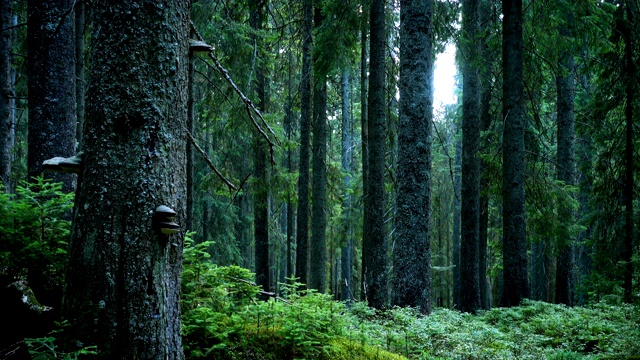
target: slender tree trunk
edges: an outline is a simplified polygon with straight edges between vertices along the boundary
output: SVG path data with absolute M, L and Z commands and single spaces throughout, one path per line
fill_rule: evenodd
M 254 143 L 254 175 L 257 180 L 254 189 L 254 226 L 255 248 L 255 263 L 256 283 L 266 291 L 273 291 L 273 279 L 270 272 L 269 223 L 269 198 L 267 162 L 268 152 L 266 141 L 260 135 L 256 133 Z M 256 61 L 256 80 L 255 89 L 258 101 L 257 106 L 258 110 L 264 113 L 266 108 L 266 83 L 264 66 L 262 62 L 262 42 L 259 37 L 261 35 L 255 35 L 253 39 L 257 55 Z M 257 32 L 262 31 L 263 17 L 263 7 L 264 3 L 260 0 L 251 0 L 249 4 L 250 12 L 250 26 Z
M 625 144 L 625 180 L 624 185 L 625 225 L 624 248 L 622 260 L 625 264 L 623 289 L 624 288 L 624 300 L 630 304 L 633 300 L 633 249 L 634 233 L 633 214 L 634 176 L 634 132 L 633 105 L 634 101 L 637 97 L 636 90 L 636 84 L 637 78 L 634 60 L 635 38 L 634 33 L 637 29 L 635 18 L 638 11 L 635 0 L 625 0 L 627 18 L 627 22 L 624 36 L 625 46 L 626 90 L 625 121 L 626 119 Z
M 381 0 L 372 0 L 370 14 L 370 73 L 368 101 L 368 181 L 365 208 L 367 223 L 365 224 L 363 244 L 363 272 L 364 294 L 370 306 L 377 308 L 383 308 L 387 303 L 388 279 L 387 270 L 387 244 L 385 228 L 384 214 L 386 205 L 385 201 L 384 176 L 386 148 L 385 86 L 385 55 L 386 43 L 385 2 Z
M 565 48 L 561 51 L 558 63 L 558 74 L 556 78 L 557 98 L 557 165 L 557 179 L 572 187 L 576 183 L 575 156 L 575 114 L 574 110 L 575 94 L 575 61 L 571 45 L 564 44 Z M 575 223 L 573 211 L 569 204 L 560 203 L 558 213 L 561 228 L 557 242 L 559 252 L 557 260 L 555 295 L 555 302 L 568 305 L 573 305 L 574 252 L 575 240 L 568 229 Z M 572 36 L 569 28 L 563 26 L 560 30 L 560 35 L 564 37 Z M 573 14 L 565 13 L 569 27 L 573 22 Z
M 10 192 L 11 186 L 10 182 L 11 174 L 11 143 L 10 139 L 13 125 L 11 99 L 13 95 L 13 89 L 11 72 L 12 70 L 12 30 L 4 30 L 12 25 L 12 0 L 0 0 L 0 178 L 4 186 L 4 192 Z
M 352 121 L 349 109 L 350 99 L 350 70 L 345 67 L 342 74 L 342 153 L 341 162 L 342 168 L 345 174 L 343 181 L 344 190 L 343 193 L 344 198 L 343 203 L 343 217 L 345 225 L 345 241 L 341 250 L 341 300 L 346 301 L 352 300 L 353 285 L 352 278 L 353 250 L 353 245 L 352 206 L 351 186 L 352 172 L 352 136 Z
M 75 67 L 76 81 L 76 132 L 77 150 L 82 150 L 82 138 L 83 126 L 85 115 L 85 83 L 85 64 L 84 60 L 85 52 L 85 10 L 86 8 L 85 1 L 77 1 L 75 4 Z
M 180 328 L 180 284 L 184 230 L 183 225 L 176 234 L 167 234 L 160 230 L 173 231 L 166 223 L 184 224 L 185 216 L 184 202 L 186 181 L 185 156 L 186 136 L 188 63 L 189 1 L 97 1 L 93 10 L 92 62 L 87 101 L 87 119 L 84 130 L 85 144 L 80 186 L 77 193 L 63 312 L 64 318 L 70 322 L 69 336 L 86 346 L 97 345 L 100 359 L 182 359 Z M 161 209 L 160 204 L 174 209 L 177 214 Z
M 433 59 L 432 27 L 433 1 L 411 0 L 402 0 L 400 6 L 400 81 L 399 86 L 400 96 L 398 146 L 399 146 L 397 180 L 398 185 L 395 242 L 393 250 L 393 261 L 394 275 L 392 305 L 419 307 L 422 313 L 429 313 L 431 309 L 431 251 L 430 247 L 431 215 L 431 131 L 433 92 Z
M 461 195 L 461 245 L 460 250 L 461 270 L 460 311 L 474 313 L 480 306 L 479 267 L 480 174 L 480 158 L 478 153 L 480 149 L 480 131 L 481 97 L 480 79 L 478 65 L 481 50 L 479 39 L 480 25 L 478 0 L 464 0 L 462 4 L 463 12 L 462 23 L 463 37 L 461 49 L 464 57 L 463 69 L 462 134 L 462 172 Z
M 75 153 L 75 128 L 76 124 L 74 23 L 73 16 L 65 16 L 65 12 L 71 8 L 74 2 L 70 0 L 60 0 L 52 1 L 30 0 L 27 7 L 28 41 L 28 56 L 27 65 L 29 101 L 28 152 L 28 178 L 39 175 L 42 171 L 42 164 L 44 160 L 58 156 L 69 157 Z M 63 182 L 63 191 L 70 192 L 75 188 L 75 176 L 65 174 L 56 173 L 49 175 L 53 180 Z
M 302 282 L 306 284 L 308 281 L 308 249 L 309 227 L 309 192 L 310 146 L 311 117 L 312 112 L 311 105 L 311 59 L 312 39 L 313 17 L 313 0 L 303 0 L 303 9 L 302 56 L 301 98 L 300 137 L 300 154 L 298 188 L 297 240 L 296 257 L 296 277 Z
M 461 171 L 460 173 L 462 158 L 462 141 L 456 141 L 455 148 L 455 164 L 454 187 L 454 202 L 453 225 L 453 277 L 454 286 L 453 291 L 453 296 L 454 302 L 453 307 L 456 309 L 460 309 L 460 301 L 461 283 L 460 270 L 461 266 L 460 261 L 460 233 L 461 221 L 460 216 L 461 200 Z
M 312 236 L 310 246 L 310 253 L 312 261 L 310 261 L 309 284 L 309 289 L 315 289 L 322 293 L 326 292 L 326 265 L 327 255 L 326 232 L 327 173 L 326 166 L 327 144 L 327 95 L 326 76 L 315 71 L 313 98 L 313 112 L 314 116 L 313 123 L 312 164 L 313 171 L 312 186 Z M 314 13 L 314 23 L 316 29 L 321 25 L 323 18 L 320 7 L 316 7 Z M 316 60 L 314 59 L 314 67 Z
M 525 172 L 524 137 L 525 117 L 523 91 L 523 75 L 522 0 L 502 0 L 503 18 L 503 117 L 504 121 L 503 138 L 503 277 L 502 307 L 518 306 L 522 299 L 529 296 L 529 289 L 527 269 L 526 222 L 524 205 L 525 201 Z
M 194 231 L 194 221 L 193 217 L 194 203 L 194 167 L 193 146 L 190 141 L 186 143 L 186 182 L 187 186 L 186 193 L 186 218 L 185 225 L 187 231 Z M 190 52 L 189 57 L 188 74 L 189 78 L 188 85 L 188 114 L 186 127 L 190 134 L 194 134 L 194 118 L 195 114 L 194 95 L 195 65 L 195 54 L 191 53 Z
M 367 102 L 368 80 L 368 68 L 367 64 L 368 54 L 367 40 L 368 34 L 368 22 L 369 4 L 368 0 L 361 0 L 361 5 L 363 9 L 361 16 L 360 28 L 361 42 L 360 77 L 360 92 L 361 114 L 361 148 L 362 164 L 363 208 L 367 208 L 368 204 L 368 187 L 369 183 L 368 176 L 369 163 L 368 126 L 368 106 Z M 364 244 L 366 237 L 366 226 L 368 223 L 368 212 L 363 210 L 363 236 L 362 243 Z M 364 291 L 365 283 L 362 277 L 359 282 L 360 298 L 364 300 L 365 295 Z M 361 274 L 364 275 L 364 270 L 366 267 L 366 259 L 363 255 L 361 258 Z

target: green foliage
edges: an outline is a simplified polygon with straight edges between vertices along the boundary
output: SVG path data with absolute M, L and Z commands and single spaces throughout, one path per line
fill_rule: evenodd
M 59 339 L 65 337 L 62 335 L 65 327 L 69 324 L 66 322 L 56 324 L 58 329 L 52 331 L 48 336 L 39 338 L 25 338 L 24 341 L 28 348 L 28 350 L 32 360 L 49 360 L 53 359 L 70 360 L 76 360 L 82 358 L 86 358 L 87 355 L 97 355 L 97 350 L 96 346 L 80 347 L 73 351 L 69 352 L 62 351 L 59 345 Z
M 71 222 L 65 219 L 70 214 L 74 194 L 64 194 L 61 190 L 61 183 L 53 183 L 41 176 L 33 179 L 33 183 L 24 183 L 16 188 L 17 195 L 6 194 L 0 188 L 0 268 L 4 274 L 15 280 L 20 279 L 24 280 L 37 276 L 41 285 L 45 285 L 50 289 L 62 287 Z

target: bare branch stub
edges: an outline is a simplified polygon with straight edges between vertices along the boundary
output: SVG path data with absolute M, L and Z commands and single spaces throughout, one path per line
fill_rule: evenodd
M 227 179 L 222 174 L 215 166 L 204 151 L 195 141 L 191 133 L 186 129 L 184 129 L 186 133 L 187 137 L 189 141 L 200 154 L 204 157 L 205 161 L 209 166 L 216 174 L 227 186 L 231 190 L 238 190 L 238 188 L 234 185 Z

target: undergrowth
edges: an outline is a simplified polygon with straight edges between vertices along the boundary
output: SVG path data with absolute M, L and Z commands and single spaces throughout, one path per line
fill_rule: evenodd
M 472 315 L 446 309 L 435 309 L 428 317 L 411 308 L 396 308 L 384 311 L 373 310 L 362 303 L 354 303 L 349 307 L 328 295 L 302 289 L 302 285 L 289 278 L 282 297 L 270 296 L 267 301 L 259 300 L 259 288 L 252 284 L 253 274 L 240 267 L 219 267 L 208 261 L 207 249 L 212 243 L 195 244 L 187 238 L 183 282 L 183 329 L 185 352 L 188 359 L 384 359 L 625 359 L 640 355 L 640 312 L 638 307 L 609 300 L 584 307 L 570 307 L 526 300 L 517 308 L 497 308 Z

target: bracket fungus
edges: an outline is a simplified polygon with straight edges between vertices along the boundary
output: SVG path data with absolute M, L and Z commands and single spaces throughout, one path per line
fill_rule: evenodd
M 173 221 L 176 216 L 176 212 L 172 209 L 165 205 L 159 205 L 155 210 L 153 217 L 153 223 L 155 228 L 164 234 L 173 234 L 179 232 L 180 226 Z
M 192 52 L 210 52 L 214 49 L 212 46 L 205 43 L 205 42 L 193 39 L 189 39 L 189 51 Z
M 83 162 L 82 157 L 84 153 L 80 152 L 75 155 L 71 157 L 67 158 L 59 157 L 55 157 L 44 161 L 42 165 L 43 170 L 55 172 L 68 173 L 74 173 L 79 174 L 82 168 Z

